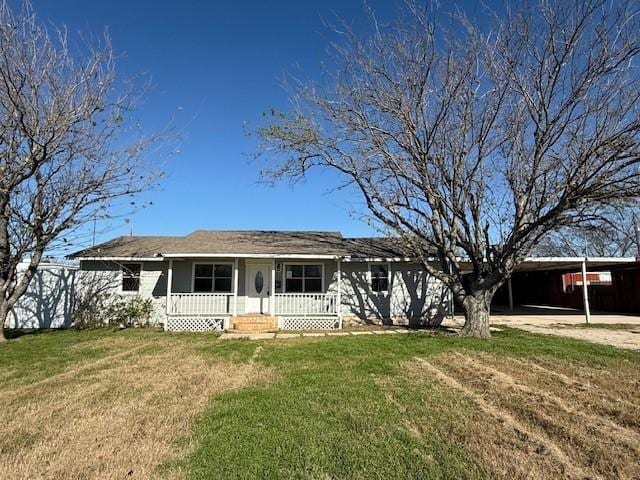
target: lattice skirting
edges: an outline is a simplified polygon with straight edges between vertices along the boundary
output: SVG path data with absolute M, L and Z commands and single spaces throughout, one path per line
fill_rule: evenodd
M 167 330 L 177 332 L 184 331 L 195 332 L 218 331 L 224 331 L 224 318 L 200 317 L 182 317 L 170 316 L 167 320 Z
M 339 321 L 337 317 L 296 317 L 292 316 L 290 317 L 279 317 L 279 328 L 283 330 L 333 330 L 339 328 Z

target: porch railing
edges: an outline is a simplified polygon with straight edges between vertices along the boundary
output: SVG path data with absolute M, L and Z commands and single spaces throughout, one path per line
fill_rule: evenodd
M 195 315 L 228 314 L 232 311 L 233 293 L 227 293 L 222 294 L 217 293 L 171 293 L 169 315 Z
M 219 294 L 215 293 L 172 293 L 169 302 L 169 315 L 229 315 L 233 310 L 234 297 L 232 293 Z M 284 294 L 275 294 L 273 314 L 278 315 L 338 315 L 337 294 L 309 293 L 286 293 Z
M 338 311 L 337 298 L 337 294 L 307 293 L 286 293 L 282 294 L 275 294 L 275 300 L 274 311 L 275 315 L 337 315 Z

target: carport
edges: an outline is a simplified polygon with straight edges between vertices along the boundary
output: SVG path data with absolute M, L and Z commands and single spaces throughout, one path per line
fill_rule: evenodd
M 525 312 L 534 308 L 539 314 L 546 306 L 550 313 L 559 313 L 558 309 L 575 313 L 583 312 L 588 323 L 592 311 L 625 314 L 640 314 L 640 263 L 633 257 L 538 257 L 527 259 L 518 266 L 506 284 L 497 291 L 492 304 L 492 312 Z M 594 274 L 590 272 L 610 272 L 610 282 L 593 282 Z M 571 278 L 573 283 L 567 285 L 567 278 Z

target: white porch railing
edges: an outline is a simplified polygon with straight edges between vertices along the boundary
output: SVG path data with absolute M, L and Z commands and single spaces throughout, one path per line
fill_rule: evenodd
M 337 294 L 307 293 L 285 293 L 283 294 L 275 294 L 274 315 L 338 315 L 338 309 Z
M 233 293 L 228 293 L 222 294 L 216 293 L 171 293 L 168 315 L 195 315 L 228 314 L 232 311 Z

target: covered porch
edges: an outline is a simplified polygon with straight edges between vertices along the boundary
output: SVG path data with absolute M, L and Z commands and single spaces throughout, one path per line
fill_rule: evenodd
M 250 321 L 267 320 L 277 329 L 288 330 L 329 330 L 343 328 L 340 309 L 342 290 L 341 281 L 341 258 L 334 256 L 238 256 L 230 257 L 211 255 L 206 256 L 200 255 L 188 256 L 168 256 L 165 330 L 176 331 L 194 331 L 227 330 L 244 318 Z

